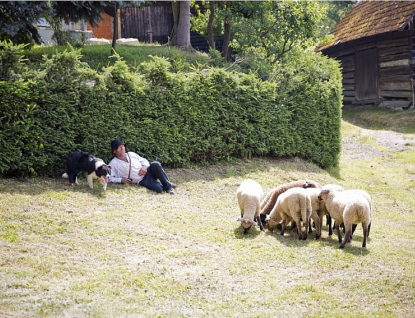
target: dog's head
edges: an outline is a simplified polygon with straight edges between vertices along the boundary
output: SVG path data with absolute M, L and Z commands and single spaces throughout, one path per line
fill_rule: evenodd
M 111 166 L 105 165 L 105 164 L 98 167 L 95 172 L 98 179 L 101 184 L 103 185 L 104 189 L 105 191 L 108 183 L 108 178 L 110 177 L 111 173 Z

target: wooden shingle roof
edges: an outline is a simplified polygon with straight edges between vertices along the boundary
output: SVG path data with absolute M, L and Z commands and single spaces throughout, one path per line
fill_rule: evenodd
M 320 51 L 339 44 L 361 38 L 388 32 L 397 31 L 405 29 L 412 20 L 415 13 L 415 1 L 362 1 L 357 3 L 333 29 L 330 33 L 333 37 L 330 42 L 319 47 L 317 51 Z

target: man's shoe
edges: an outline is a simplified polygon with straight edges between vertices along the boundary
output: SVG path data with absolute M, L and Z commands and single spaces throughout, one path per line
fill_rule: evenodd
M 173 190 L 169 189 L 171 190 L 167 190 L 166 192 L 171 195 L 175 195 L 174 194 Z
M 178 187 L 177 186 L 176 184 L 172 183 L 171 182 L 171 187 L 174 188 Z

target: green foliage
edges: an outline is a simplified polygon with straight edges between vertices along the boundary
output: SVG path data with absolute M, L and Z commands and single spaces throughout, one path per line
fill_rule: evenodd
M 24 60 L 23 55 L 23 51 L 27 44 L 13 45 L 12 41 L 7 41 L 1 42 L 0 40 L 0 79 L 4 79 L 6 80 L 10 78 L 15 74 L 21 72 L 23 65 Z
M 324 167 L 336 165 L 340 147 L 341 76 L 337 63 L 311 51 L 297 60 L 280 68 L 271 76 L 272 80 L 263 81 L 254 73 L 248 74 L 226 71 L 222 69 L 206 69 L 183 73 L 170 72 L 171 64 L 167 59 L 154 56 L 138 66 L 137 71 L 132 71 L 120 55 L 115 53 L 111 58 L 115 61 L 101 72 L 92 69 L 82 61 L 81 50 L 71 49 L 56 53 L 50 57 L 45 55 L 41 64 L 34 71 L 20 74 L 21 80 L 0 81 L 0 94 L 5 97 L 0 100 L 0 124 L 3 128 L 0 138 L 4 150 L 0 155 L 0 175 L 60 175 L 65 169 L 64 162 L 68 153 L 75 150 L 88 151 L 108 162 L 111 158 L 110 141 L 117 137 L 125 141 L 129 150 L 137 152 L 150 160 L 158 160 L 169 166 L 184 166 L 194 163 L 213 163 L 234 158 L 246 158 L 258 156 L 296 156 L 308 159 Z

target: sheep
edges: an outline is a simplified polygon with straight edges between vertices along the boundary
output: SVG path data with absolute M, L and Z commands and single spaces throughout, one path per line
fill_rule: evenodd
M 241 224 L 244 229 L 244 234 L 248 233 L 252 225 L 258 223 L 261 231 L 264 231 L 264 228 L 260 219 L 260 203 L 262 199 L 263 195 L 263 190 L 259 183 L 252 179 L 248 179 L 243 181 L 240 185 L 237 190 L 237 196 L 239 208 L 240 208 L 241 216 L 237 221 L 241 221 Z
M 351 193 L 350 191 L 354 191 L 363 195 L 368 201 L 370 209 L 370 214 L 372 210 L 372 201 L 370 196 L 366 191 L 358 189 L 354 189 L 356 190 L 347 190 Z M 338 185 L 333 184 L 323 185 L 322 189 L 328 189 L 340 191 L 345 191 L 343 190 L 345 189 Z M 331 217 L 330 220 L 328 218 L 327 220 L 329 227 L 329 235 L 332 235 L 331 221 Z M 349 240 L 351 240 L 357 226 L 357 224 L 353 224 L 352 229 L 352 235 Z M 371 222 L 368 227 L 368 238 L 370 234 Z M 344 225 L 345 224 L 340 224 L 340 227 L 343 227 L 343 232 L 345 232 Z M 325 212 L 329 218 L 329 215 L 327 210 L 325 207 Z M 335 223 L 333 227 L 334 229 L 335 227 Z
M 261 203 L 261 211 L 260 215 L 262 223 L 263 221 L 264 223 L 266 218 L 270 213 L 275 205 L 279 195 L 283 193 L 289 189 L 297 187 L 310 188 L 322 188 L 317 182 L 310 180 L 300 180 L 298 181 L 294 181 L 287 183 L 281 185 L 277 187 L 270 190 L 267 194 L 264 199 Z
M 335 220 L 336 228 L 340 245 L 340 248 L 344 248 L 346 244 L 350 240 L 352 233 L 352 228 L 353 224 L 362 223 L 363 229 L 363 242 L 362 247 L 366 247 L 369 228 L 371 221 L 371 211 L 367 197 L 360 192 L 355 190 L 341 191 L 326 189 L 321 189 L 318 199 L 323 201 L 332 218 Z M 345 237 L 342 239 L 339 227 L 340 223 L 344 223 L 345 231 Z
M 353 193 L 353 192 L 356 193 L 360 194 L 364 196 L 368 202 L 370 210 L 370 218 L 372 218 L 372 201 L 370 196 L 366 191 L 359 189 L 351 189 L 353 190 L 348 190 L 348 192 Z M 352 227 L 352 233 L 350 239 L 351 240 L 357 226 L 357 224 L 353 224 Z M 368 232 L 367 237 L 369 237 L 370 233 L 371 225 L 371 221 L 368 226 Z
M 292 220 L 296 222 L 300 241 L 301 240 L 307 240 L 307 231 L 312 210 L 310 197 L 304 188 L 292 188 L 279 195 L 276 204 L 267 218 L 268 224 L 268 230 L 272 232 L 276 225 L 279 223 L 281 224 L 281 230 L 280 235 L 284 236 L 285 229 L 285 225 Z M 302 230 L 300 220 L 301 217 L 305 230 L 303 234 Z
M 318 197 L 320 193 L 321 189 L 315 188 L 307 188 L 306 191 L 307 193 L 310 197 L 312 209 L 311 215 L 311 219 L 313 219 L 315 224 L 316 232 L 316 239 L 319 239 L 321 237 L 322 229 L 322 221 L 326 211 L 324 204 L 324 202 L 320 201 Z M 311 231 L 308 232 L 311 233 Z
M 330 215 L 327 210 L 324 204 L 323 205 L 323 210 L 319 215 L 321 219 L 324 215 L 326 215 L 327 221 L 326 220 L 326 225 L 328 225 L 329 233 L 330 237 L 333 233 L 332 222 Z M 344 188 L 338 185 L 334 184 L 327 184 L 323 186 L 322 189 L 327 189 L 339 191 L 344 191 Z

